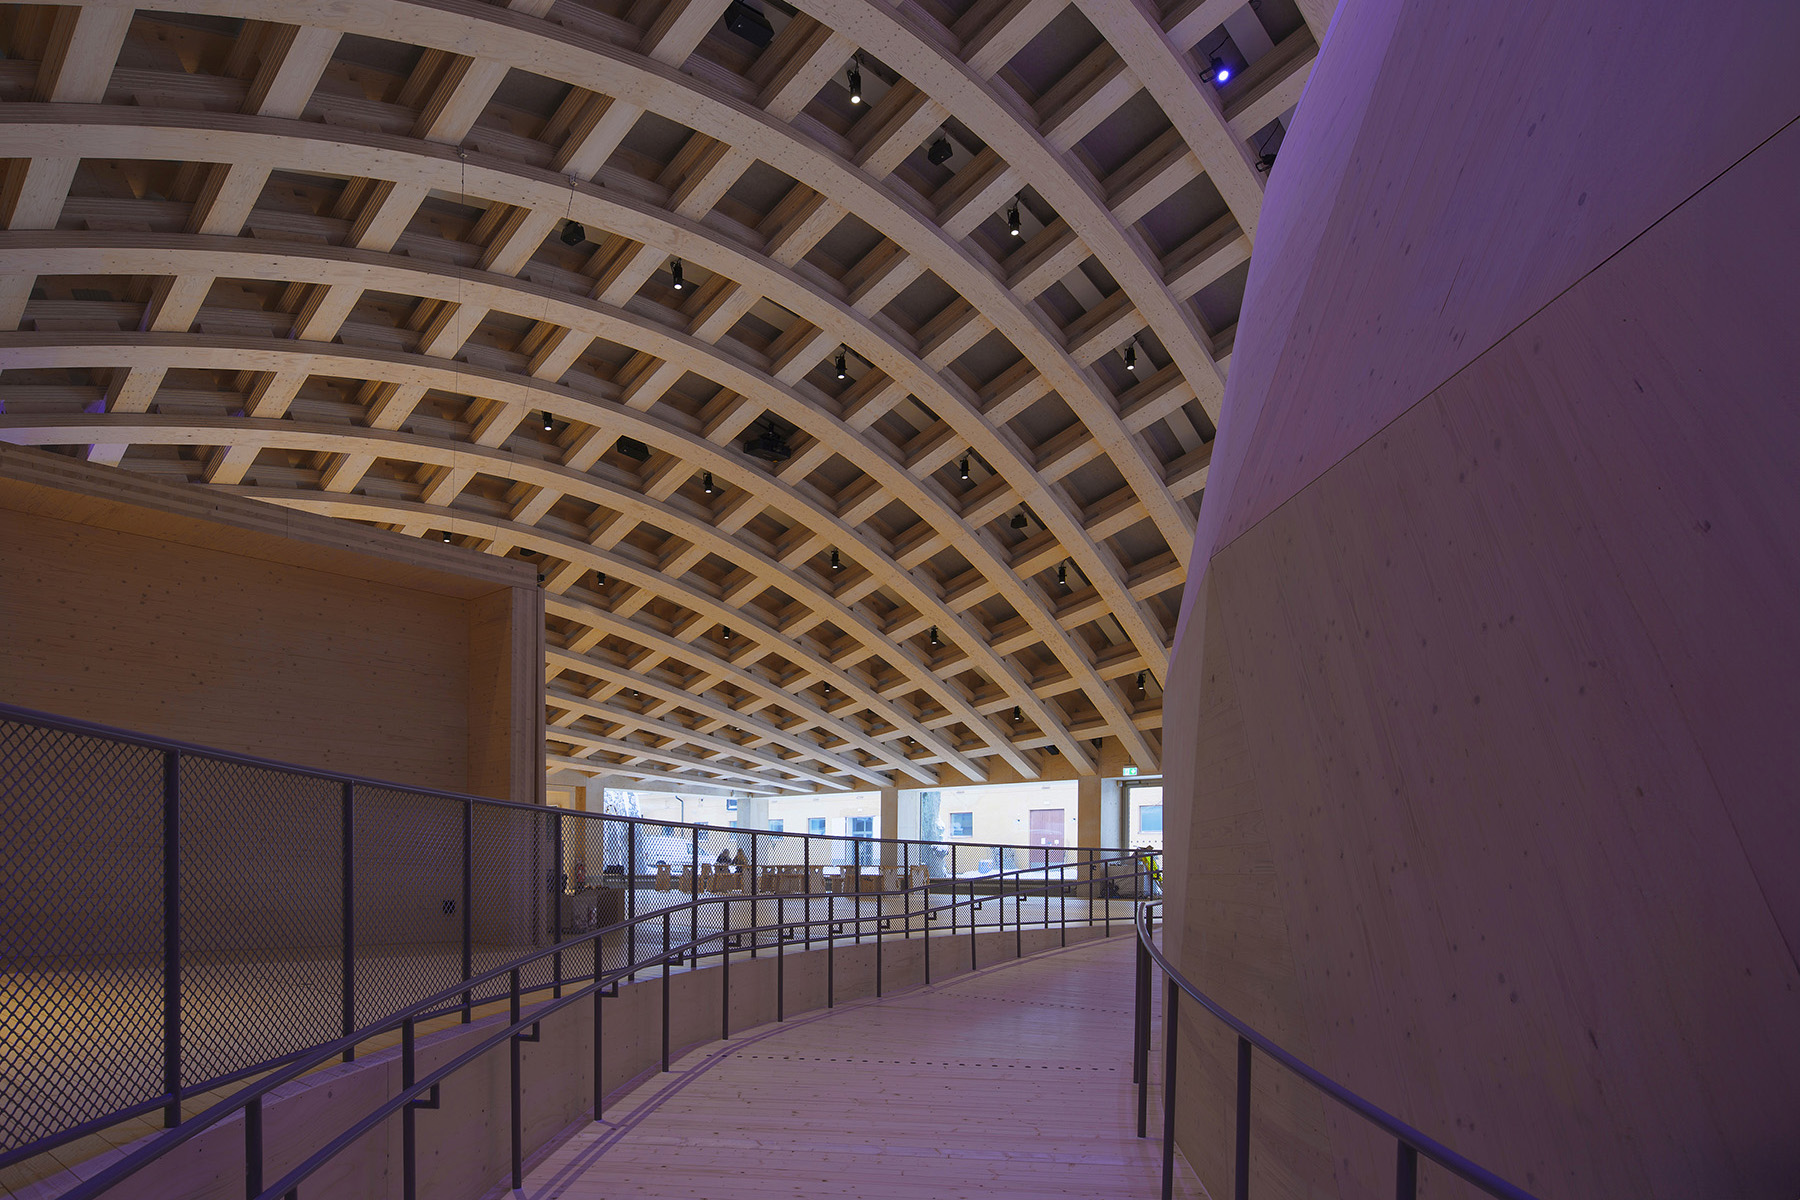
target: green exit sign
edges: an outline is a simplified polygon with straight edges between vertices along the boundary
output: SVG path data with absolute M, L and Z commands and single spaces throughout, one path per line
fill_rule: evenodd
M 1128 777 L 1136 777 L 1139 773 L 1139 769 L 1134 766 L 1127 766 L 1123 768 L 1123 774 Z

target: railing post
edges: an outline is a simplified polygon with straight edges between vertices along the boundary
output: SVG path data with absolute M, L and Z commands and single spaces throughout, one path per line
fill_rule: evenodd
M 803 947 L 809 951 L 812 935 L 810 922 L 812 877 L 810 870 L 810 863 L 812 838 L 810 834 L 803 836 L 803 877 L 805 881 L 803 889 L 804 898 L 803 903 L 804 912 L 803 923 Z M 828 901 L 830 915 L 835 915 L 835 901 Z
M 690 953 L 692 966 L 697 969 L 699 965 L 698 934 L 698 910 L 697 905 L 699 881 L 699 828 L 696 826 L 691 829 L 691 856 L 689 900 L 690 928 Z
M 258 1096 L 248 1101 L 245 1107 L 244 1123 L 246 1144 L 246 1200 L 256 1200 L 263 1190 L 263 1121 L 262 1098 Z
M 1138 1016 L 1139 1021 L 1137 1061 L 1138 1070 L 1137 1136 L 1142 1139 L 1147 1137 L 1148 1077 L 1151 1034 L 1151 1007 L 1154 985 L 1152 963 L 1147 949 L 1140 940 L 1140 987 L 1142 1003 Z
M 784 897 L 777 894 L 777 935 L 776 939 L 777 959 L 777 1020 L 782 1023 L 785 1019 L 785 952 L 786 933 L 784 919 Z
M 827 942 L 827 1008 L 834 1008 L 834 975 L 835 927 L 828 917 L 826 938 Z M 858 908 L 860 920 L 860 893 L 858 893 Z
M 874 933 L 875 941 L 875 992 L 876 998 L 881 998 L 883 990 L 883 920 L 879 906 L 878 908 Z M 885 902 L 885 896 L 878 895 L 878 906 Z
M 970 935 L 971 939 L 970 968 L 971 972 L 977 971 L 978 967 L 977 943 L 978 939 L 978 924 L 976 918 L 975 881 L 972 877 L 969 883 L 970 920 Z
M 662 921 L 663 926 L 662 933 L 663 940 L 661 1013 L 662 1017 L 662 1045 L 661 1068 L 664 1073 L 669 1072 L 670 1015 L 670 974 L 671 966 L 669 953 L 671 922 L 666 909 Z
M 729 956 L 731 947 L 729 934 L 730 926 L 730 901 L 728 892 L 726 897 L 721 903 L 722 914 L 720 943 L 721 953 L 721 1040 L 728 1040 L 730 1036 L 729 1008 L 730 1004 L 729 975 Z
M 1172 1200 L 1174 1175 L 1174 1121 L 1176 1094 L 1177 1042 L 1179 987 L 1171 977 L 1165 982 L 1165 1061 L 1163 1119 L 1162 1176 L 1162 1200 Z
M 634 965 L 636 961 L 635 944 L 637 925 L 635 921 L 636 914 L 636 881 L 638 869 L 637 854 L 637 822 L 627 822 L 627 860 L 625 872 L 626 890 L 626 914 L 630 923 L 627 927 L 627 965 Z M 628 975 L 628 980 L 635 981 L 635 970 Z
M 554 935 L 553 944 L 560 945 L 563 933 L 562 918 L 562 901 L 565 890 L 565 855 L 563 821 L 560 810 L 552 808 L 547 813 L 552 824 L 554 845 L 554 861 L 550 877 Z M 561 998 L 563 980 L 562 955 L 559 949 L 553 955 L 553 998 Z
M 518 1192 L 522 1187 L 523 1132 L 522 1127 L 522 1084 L 521 1039 L 516 1031 L 509 1039 L 510 1051 L 510 1094 L 511 1172 L 513 1189 Z M 510 971 L 510 1024 L 517 1027 L 521 1014 L 521 983 L 520 970 L 515 967 Z
M 1252 1047 L 1248 1040 L 1241 1036 L 1237 1039 L 1237 1076 L 1235 1150 L 1235 1200 L 1247 1200 L 1249 1193 Z
M 473 839 L 473 799 L 465 799 L 463 806 L 462 851 L 462 978 L 466 981 L 472 977 L 472 861 Z M 472 1018 L 472 990 L 465 990 L 462 995 L 461 1023 L 469 1023 Z
M 1417 1170 L 1418 1156 L 1416 1148 L 1403 1141 L 1398 1141 L 1397 1148 L 1396 1187 L 1395 1192 L 1396 1200 L 1415 1200 L 1417 1184 Z
M 346 779 L 341 787 L 341 868 L 342 1016 L 341 1029 L 344 1036 L 350 1035 L 355 1027 L 355 974 L 356 958 L 354 892 L 354 784 Z M 347 1063 L 355 1060 L 355 1046 L 346 1046 L 342 1060 Z
M 402 1108 L 403 1157 L 403 1200 L 416 1200 L 417 1190 L 416 1129 L 416 1108 L 410 1099 Z M 410 1089 L 416 1081 L 415 1026 L 413 1018 L 409 1017 L 402 1022 L 402 1090 Z
M 600 985 L 603 967 L 603 935 L 597 932 L 593 940 L 594 981 L 593 1038 L 594 1092 L 594 1120 L 598 1123 L 601 1119 L 605 1094 L 603 1070 L 603 992 Z
M 749 862 L 747 868 L 748 876 L 741 889 L 750 899 L 750 928 L 754 930 L 760 926 L 759 907 L 756 897 L 756 880 L 758 857 L 758 834 L 751 830 Z M 753 959 L 757 957 L 758 934 L 751 933 L 750 955 Z
M 180 1123 L 181 1045 L 180 844 L 181 807 L 180 803 L 181 757 L 176 750 L 164 750 L 163 759 L 163 1090 L 170 1098 L 164 1109 L 164 1127 L 173 1128 Z
M 1146 973 L 1145 967 L 1148 954 L 1140 937 L 1136 942 L 1134 962 L 1134 998 L 1132 1062 L 1132 1082 L 1139 1085 L 1144 1081 L 1141 1060 L 1143 1048 L 1143 1032 L 1147 1003 L 1145 988 Z

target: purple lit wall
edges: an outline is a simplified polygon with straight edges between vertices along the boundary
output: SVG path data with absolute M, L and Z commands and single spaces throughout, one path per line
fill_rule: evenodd
M 1800 1196 L 1800 255 L 1800 6 L 1780 0 L 1512 4 L 1344 0 L 1268 186 L 1167 697 L 1171 944 L 1195 982 L 1361 1094 L 1542 1197 L 1780 1197 Z M 1257 1074 L 1252 1196 L 1392 1195 L 1393 1149 L 1265 1066 Z M 1186 1021 L 1181 1144 L 1215 1195 L 1230 1194 L 1233 1042 Z M 1422 1195 L 1472 1194 L 1427 1169 Z

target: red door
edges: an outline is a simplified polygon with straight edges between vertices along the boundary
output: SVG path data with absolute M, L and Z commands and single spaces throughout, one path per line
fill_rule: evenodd
M 1034 809 L 1029 811 L 1029 844 L 1032 848 L 1030 855 L 1032 868 L 1060 864 L 1063 860 L 1061 849 L 1065 844 L 1065 809 Z M 1057 851 L 1053 856 L 1049 851 L 1052 847 Z

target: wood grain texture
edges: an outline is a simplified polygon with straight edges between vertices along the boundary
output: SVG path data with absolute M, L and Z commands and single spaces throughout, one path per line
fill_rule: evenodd
M 1176 759 L 1169 792 L 1189 799 L 1180 958 L 1202 985 L 1237 998 L 1349 1087 L 1540 1196 L 1792 1197 L 1800 1174 L 1790 1114 L 1800 1110 L 1800 829 L 1790 783 L 1800 769 L 1800 642 L 1791 613 L 1800 565 L 1793 496 L 1800 469 L 1800 361 L 1791 336 L 1800 137 L 1792 73 L 1740 61 L 1675 121 L 1653 91 L 1661 40 L 1688 31 L 1687 62 L 1721 61 L 1745 48 L 1722 32 L 1775 15 L 1763 4 L 1711 6 L 1702 32 L 1675 10 L 1580 14 L 1611 39 L 1604 61 L 1565 11 L 1352 4 L 1340 13 L 1308 96 L 1320 125 L 1299 124 L 1282 152 L 1293 192 L 1270 191 L 1246 311 L 1274 316 L 1241 342 L 1209 501 L 1218 537 L 1187 594 L 1169 705 L 1197 735 L 1191 766 Z M 1393 1147 L 1328 1107 L 1322 1155 L 1311 1114 L 1270 1106 L 1257 1135 L 1296 1153 L 1263 1194 L 1378 1196 L 1392 1191 Z M 1197 1107 L 1226 1103 L 1230 1082 L 1199 1046 Z M 1529 65 L 1485 54 L 1453 81 L 1456 55 L 1505 39 Z M 1526 100 L 1506 81 L 1521 72 L 1558 82 Z M 1306 227 L 1283 207 L 1325 203 L 1332 220 Z M 1599 77 L 1617 92 L 1590 109 L 1575 101 Z M 1197 1155 L 1206 1176 L 1204 1121 L 1186 1132 Z M 1423 1195 L 1466 1194 L 1428 1173 Z M 1648 138 L 1664 146 L 1653 165 L 1630 149 Z M 1351 45 L 1380 63 L 1334 60 Z

